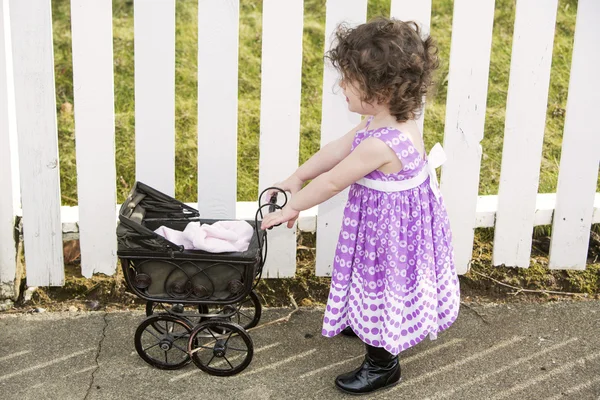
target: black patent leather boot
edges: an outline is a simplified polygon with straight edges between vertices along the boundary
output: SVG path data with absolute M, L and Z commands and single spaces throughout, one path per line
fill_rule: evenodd
M 340 332 L 342 335 L 352 337 L 357 337 L 356 333 L 354 332 L 350 326 L 348 326 Z
M 391 387 L 400 382 L 401 378 L 401 370 L 398 357 L 393 355 L 383 348 L 366 345 L 367 353 L 361 366 L 357 369 L 351 372 L 338 376 L 335 381 L 336 387 L 343 392 L 356 395 L 371 393 L 378 390 Z

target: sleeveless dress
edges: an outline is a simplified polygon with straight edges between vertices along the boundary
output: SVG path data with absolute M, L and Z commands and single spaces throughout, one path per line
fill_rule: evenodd
M 404 166 L 401 172 L 387 175 L 376 170 L 364 177 L 378 184 L 376 190 L 356 182 L 350 187 L 334 261 L 330 291 L 323 322 L 322 336 L 333 337 L 349 325 L 364 343 L 376 347 L 382 347 L 394 355 L 417 344 L 428 336 L 433 340 L 439 332 L 449 327 L 457 319 L 460 302 L 459 283 L 454 264 L 449 221 L 443 201 L 430 175 L 416 187 L 398 191 L 386 190 L 390 183 L 415 178 L 428 166 L 428 161 L 421 156 L 406 134 L 394 128 L 380 128 L 368 131 L 369 124 L 357 133 L 351 149 L 353 150 L 366 138 L 373 137 L 382 140 L 396 153 Z

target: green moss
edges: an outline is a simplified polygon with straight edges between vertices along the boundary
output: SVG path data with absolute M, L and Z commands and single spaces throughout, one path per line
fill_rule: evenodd
M 475 241 L 470 272 L 461 277 L 462 287 L 466 288 L 468 292 L 486 295 L 497 294 L 504 296 L 508 293 L 516 294 L 521 288 L 535 291 L 538 293 L 531 293 L 519 292 L 525 296 L 536 297 L 548 297 L 543 291 L 565 292 L 582 294 L 574 298 L 600 297 L 600 263 L 600 242 L 593 237 L 591 238 L 587 266 L 584 271 L 566 270 L 553 270 L 548 267 L 550 240 L 547 236 L 533 236 L 532 255 L 529 268 L 517 268 L 492 265 L 493 243 L 493 229 L 476 229 Z M 493 279 L 516 288 L 509 288 L 493 280 Z M 559 293 L 550 297 L 562 297 Z

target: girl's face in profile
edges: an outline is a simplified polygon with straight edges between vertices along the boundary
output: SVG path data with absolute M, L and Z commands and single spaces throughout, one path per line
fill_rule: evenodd
M 361 100 L 362 96 L 362 92 L 360 89 L 358 84 L 345 78 L 340 81 L 340 87 L 342 88 L 348 107 L 349 111 L 357 113 L 363 115 L 374 115 L 377 107 L 374 105 L 366 103 Z

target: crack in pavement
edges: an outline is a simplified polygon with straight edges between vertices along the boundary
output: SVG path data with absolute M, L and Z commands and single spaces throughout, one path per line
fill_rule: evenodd
M 108 316 L 108 312 L 105 312 L 103 317 L 104 325 L 102 332 L 102 336 L 98 344 L 98 347 L 95 359 L 96 367 L 92 372 L 91 377 L 90 383 L 83 400 L 87 400 L 88 396 L 89 396 L 94 383 L 96 373 L 100 367 L 98 361 L 102 348 L 103 341 L 106 337 L 106 330 L 108 326 L 108 322 L 107 318 Z
M 460 304 L 479 317 L 484 323 L 489 325 L 491 323 L 485 318 L 485 314 L 480 313 L 479 311 L 467 304 L 461 301 L 461 303 Z

